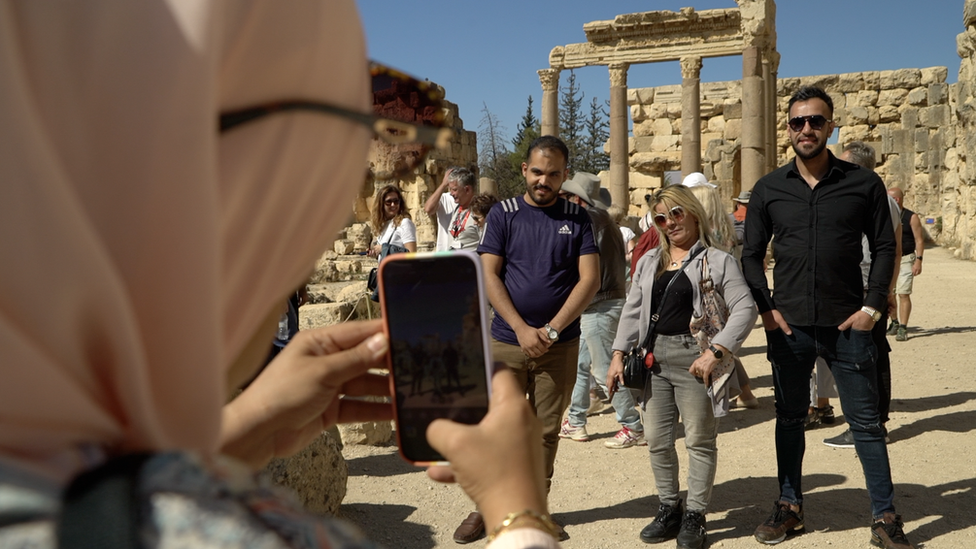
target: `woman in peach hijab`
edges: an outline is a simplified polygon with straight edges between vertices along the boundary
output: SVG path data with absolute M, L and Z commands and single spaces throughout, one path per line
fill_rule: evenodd
M 217 132 L 217 113 L 274 100 L 310 97 L 359 113 L 370 111 L 364 42 L 352 1 L 296 1 L 284 10 L 275 2 L 183 2 L 177 1 L 48 3 L 1 0 L 0 5 L 0 281 L 0 347 L 3 357 L 0 403 L 0 546 L 52 547 L 64 489 L 72 479 L 120 456 L 150 452 L 138 475 L 139 537 L 144 546 L 370 547 L 341 521 L 310 517 L 250 474 L 274 457 L 293 454 L 335 422 L 390 419 L 390 405 L 345 399 L 349 396 L 388 395 L 388 380 L 367 370 L 384 365 L 388 344 L 377 321 L 303 332 L 239 397 L 223 407 L 228 395 L 259 366 L 267 350 L 284 296 L 301 282 L 347 216 L 345 210 L 362 182 L 370 130 L 346 117 L 295 112 L 271 115 L 222 135 Z M 546 513 L 539 456 L 532 453 L 539 430 L 508 374 L 497 375 L 491 413 L 478 427 L 437 421 L 430 429 L 430 442 L 451 459 L 453 466 L 429 471 L 435 480 L 457 481 L 497 525 L 510 512 Z M 496 547 L 556 546 L 535 521 L 524 519 L 503 530 Z

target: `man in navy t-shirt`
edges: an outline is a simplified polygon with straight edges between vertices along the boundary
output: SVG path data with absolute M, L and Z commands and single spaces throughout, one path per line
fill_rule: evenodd
M 494 359 L 505 363 L 519 379 L 543 424 L 543 442 L 547 480 L 552 477 L 561 417 L 566 408 L 575 381 L 580 332 L 579 318 L 600 287 L 599 257 L 588 215 L 584 209 L 559 197 L 559 192 L 568 175 L 566 145 L 554 136 L 543 136 L 532 142 L 521 170 L 526 181 L 526 193 L 495 205 L 487 216 L 483 239 L 477 251 L 481 254 L 489 300 L 495 311 L 491 332 Z

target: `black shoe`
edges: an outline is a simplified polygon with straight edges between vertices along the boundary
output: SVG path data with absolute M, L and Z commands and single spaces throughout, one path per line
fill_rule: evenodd
M 851 449 L 855 448 L 854 439 L 851 430 L 847 429 L 840 435 L 830 438 L 823 439 L 823 443 L 828 446 L 836 448 Z
M 892 319 L 892 320 L 886 332 L 886 335 L 891 336 L 897 335 L 897 331 L 899 324 L 896 320 Z
M 640 539 L 646 543 L 660 543 L 676 537 L 682 525 L 682 501 L 679 499 L 676 505 L 670 506 L 662 503 L 659 508 L 659 511 L 654 520 L 642 529 L 640 533 Z
M 834 410 L 833 406 L 829 405 L 825 405 L 816 409 L 820 415 L 821 421 L 824 424 L 831 425 L 835 423 L 835 419 Z
M 688 511 L 683 516 L 681 527 L 676 539 L 677 543 L 677 549 L 700 549 L 704 547 L 707 539 L 705 518 L 703 514 L 696 511 Z

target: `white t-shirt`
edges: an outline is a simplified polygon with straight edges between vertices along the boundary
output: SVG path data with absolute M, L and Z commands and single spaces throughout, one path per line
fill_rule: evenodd
M 445 191 L 440 198 L 436 212 L 437 225 L 437 232 L 436 251 L 447 251 L 451 249 L 452 238 L 449 232 L 453 214 L 458 206 L 453 197 Z
M 621 226 L 620 229 L 623 239 L 625 245 L 637 237 L 635 232 L 630 229 L 630 228 L 625 226 Z
M 405 243 L 416 242 L 416 227 L 412 220 L 406 218 L 401 221 L 400 225 L 394 228 L 392 224 L 393 220 L 388 221 L 384 226 L 383 230 L 377 239 L 377 243 L 381 245 L 387 243 L 404 247 Z

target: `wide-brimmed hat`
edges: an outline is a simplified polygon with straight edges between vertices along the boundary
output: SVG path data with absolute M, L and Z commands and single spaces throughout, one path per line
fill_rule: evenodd
M 579 197 L 591 206 L 604 210 L 608 209 L 609 205 L 604 200 L 601 194 L 600 178 L 593 174 L 585 172 L 577 172 L 572 179 L 565 181 L 562 185 L 561 190 L 565 192 L 573 194 Z
M 741 203 L 748 203 L 750 199 L 751 195 L 751 191 L 742 191 L 737 198 L 733 198 L 733 201 Z
M 688 187 L 706 186 L 716 188 L 717 185 L 710 183 L 702 173 L 698 172 L 693 172 L 684 178 L 681 185 Z

